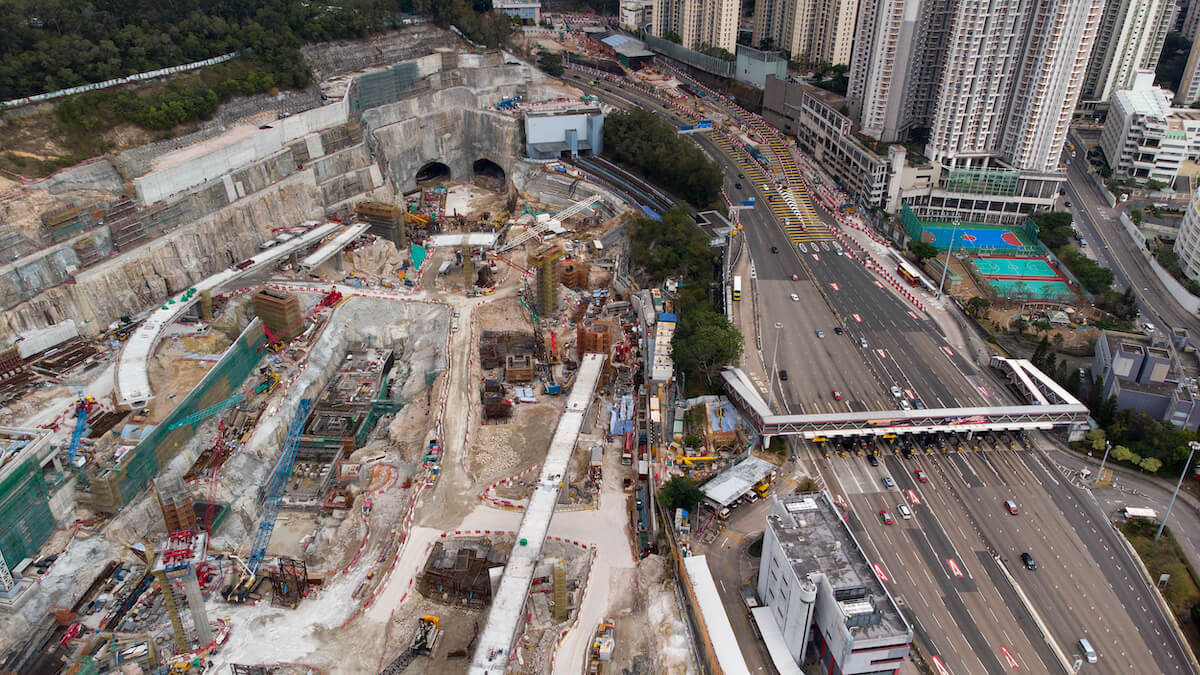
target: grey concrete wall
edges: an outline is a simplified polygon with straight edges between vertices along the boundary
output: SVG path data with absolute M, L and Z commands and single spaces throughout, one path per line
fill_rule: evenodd
M 469 180 L 476 159 L 487 158 L 503 168 L 510 175 L 519 152 L 519 120 L 508 115 L 478 109 L 481 104 L 478 97 L 467 87 L 457 87 L 448 90 L 433 92 L 430 96 L 398 102 L 367 111 L 363 118 L 375 140 L 376 151 L 383 153 L 387 177 L 399 192 L 407 192 L 416 189 L 415 177 L 420 168 L 431 162 L 442 162 L 450 168 L 452 181 Z

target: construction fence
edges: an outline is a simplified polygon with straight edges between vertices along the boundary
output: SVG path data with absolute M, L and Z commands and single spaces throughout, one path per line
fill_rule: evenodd
M 172 424 L 197 412 L 222 401 L 234 394 L 254 371 L 261 358 L 260 350 L 267 341 L 260 320 L 254 319 L 194 389 L 182 398 L 178 406 L 170 413 L 131 451 L 114 464 L 88 468 L 87 472 L 80 475 L 80 504 L 97 511 L 113 513 L 136 497 L 194 435 L 194 425 L 183 425 L 171 431 Z

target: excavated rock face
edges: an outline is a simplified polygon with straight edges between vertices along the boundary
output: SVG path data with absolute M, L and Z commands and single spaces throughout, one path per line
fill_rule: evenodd
M 194 224 L 183 227 L 107 263 L 102 263 L 79 274 L 74 282 L 56 286 L 9 310 L 0 314 L 0 336 L 8 336 L 68 319 L 75 319 L 82 335 L 95 336 L 119 317 L 157 304 L 169 295 L 185 290 L 196 282 L 256 253 L 272 227 L 298 223 L 321 214 L 318 192 L 310 175 L 238 202 Z

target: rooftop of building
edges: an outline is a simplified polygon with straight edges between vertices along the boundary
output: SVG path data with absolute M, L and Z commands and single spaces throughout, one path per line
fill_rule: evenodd
M 653 53 L 647 50 L 644 43 L 632 37 L 618 33 L 614 33 L 600 39 L 600 42 L 612 48 L 617 54 L 632 58 L 637 58 L 652 57 Z
M 723 470 L 705 484 L 702 489 L 708 499 L 722 506 L 727 506 L 750 490 L 754 485 L 768 476 L 777 469 L 775 465 L 765 460 L 755 457 L 749 457 Z
M 1168 396 L 1176 390 L 1181 380 L 1200 378 L 1200 363 L 1197 358 L 1197 352 L 1186 343 L 1187 334 L 1184 330 L 1181 336 L 1176 336 L 1176 345 L 1184 344 L 1184 348 L 1175 348 L 1178 359 L 1173 358 L 1172 350 L 1167 341 L 1167 336 L 1159 332 L 1148 335 L 1106 330 L 1101 333 L 1108 346 L 1108 354 L 1123 353 L 1130 356 L 1140 353 L 1156 358 L 1170 360 L 1171 366 L 1164 382 L 1141 382 L 1121 380 L 1120 388 L 1124 389 L 1149 393 L 1161 396 Z
M 891 596 L 880 581 L 837 507 L 825 492 L 796 495 L 783 498 L 775 497 L 771 512 L 767 517 L 767 526 L 772 529 L 791 565 L 799 578 L 805 578 L 814 573 L 823 574 L 834 592 L 844 613 L 849 617 L 863 612 L 865 602 L 880 614 L 878 622 L 848 627 L 851 634 L 861 639 L 875 639 L 910 632 L 909 625 Z

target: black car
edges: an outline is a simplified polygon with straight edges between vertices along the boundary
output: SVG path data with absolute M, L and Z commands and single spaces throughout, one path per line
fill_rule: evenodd
M 779 379 L 782 381 L 787 381 L 788 379 L 788 374 L 787 370 L 783 369 L 782 369 L 780 370 L 779 371 Z
M 744 179 L 745 177 L 743 174 L 739 173 L 738 176 L 739 179 Z
M 771 248 L 771 252 L 774 254 L 778 254 L 778 249 L 776 246 L 772 246 Z
M 836 326 L 834 329 L 835 333 L 841 336 L 844 332 L 843 328 L 840 326 Z
M 736 183 L 735 184 L 735 188 L 739 190 L 743 189 L 743 185 L 739 182 L 738 182 Z
M 1031 555 L 1027 552 L 1023 552 L 1020 557 L 1026 569 L 1031 570 L 1036 570 L 1037 566 L 1035 561 Z
M 870 465 L 874 467 L 879 465 L 878 459 L 875 454 L 871 453 L 873 454 L 868 454 L 867 458 Z

